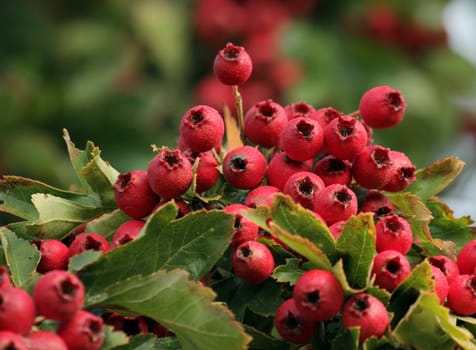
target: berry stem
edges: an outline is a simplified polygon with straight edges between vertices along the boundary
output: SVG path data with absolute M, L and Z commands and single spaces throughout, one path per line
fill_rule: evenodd
M 357 110 L 353 112 L 349 114 L 347 114 L 351 117 L 356 118 L 360 116 L 360 110 Z
M 237 113 L 238 125 L 240 132 L 240 137 L 244 145 L 245 143 L 246 145 L 246 139 L 244 133 L 244 120 L 243 107 L 243 103 L 241 95 L 238 88 L 238 85 L 233 85 L 232 87 L 236 105 Z

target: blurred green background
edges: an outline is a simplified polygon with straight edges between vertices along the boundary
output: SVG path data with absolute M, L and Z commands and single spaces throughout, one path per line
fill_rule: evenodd
M 274 0 L 112 0 L 106 1 L 0 0 L 0 173 L 27 176 L 59 186 L 67 186 L 74 181 L 62 137 L 62 129 L 67 128 L 76 145 L 82 148 L 87 140 L 91 140 L 103 150 L 102 156 L 121 172 L 145 167 L 152 156 L 150 144 L 174 146 L 178 135 L 177 125 L 183 113 L 196 103 L 218 105 L 232 96 L 229 87 L 220 85 L 211 74 L 214 55 L 228 41 L 245 46 L 254 60 L 253 78 L 241 88 L 246 107 L 261 99 L 272 98 L 284 105 L 303 100 L 317 107 L 332 106 L 346 113 L 356 111 L 361 95 L 375 85 L 388 84 L 400 90 L 409 105 L 404 121 L 395 129 L 375 132 L 375 141 L 407 153 L 418 167 L 431 163 L 460 135 L 475 129 L 476 66 L 452 49 L 445 18 L 451 1 L 401 0 L 388 1 Z

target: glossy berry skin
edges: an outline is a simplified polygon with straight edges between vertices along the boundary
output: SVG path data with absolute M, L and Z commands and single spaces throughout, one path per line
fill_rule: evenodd
M 268 165 L 267 180 L 268 184 L 276 187 L 282 191 L 287 180 L 291 175 L 297 172 L 302 171 L 310 171 L 312 167 L 312 160 L 304 161 L 305 162 L 293 160 L 287 156 L 285 152 L 280 152 L 275 154 L 270 160 Z
M 255 241 L 258 237 L 258 233 L 259 229 L 258 225 L 253 222 L 249 220 L 240 213 L 243 211 L 249 209 L 249 207 L 245 205 L 237 203 L 233 203 L 223 208 L 223 211 L 234 215 L 234 230 L 231 243 L 230 244 L 232 248 L 236 248 L 242 243 L 248 241 Z
M 406 255 L 412 246 L 413 238 L 413 233 L 409 223 L 405 218 L 397 215 L 389 215 L 380 218 L 376 224 L 376 248 L 377 252 L 381 252 L 385 250 L 394 250 Z
M 475 272 L 476 262 L 476 240 L 470 240 L 462 247 L 457 256 L 457 263 L 459 270 L 460 274 L 472 274 Z
M 0 288 L 11 287 L 12 285 L 10 277 L 8 270 L 5 266 L 0 266 Z
M 251 284 L 260 284 L 270 277 L 274 269 L 274 258 L 268 247 L 257 241 L 246 241 L 238 246 L 232 254 L 232 263 L 233 269 L 236 275 L 243 280 Z
M 69 350 L 98 350 L 101 346 L 104 340 L 103 320 L 100 318 L 89 312 L 84 310 L 80 310 L 73 315 L 70 319 L 59 324 L 57 332 L 67 345 Z
M 325 220 L 328 225 L 331 225 L 337 221 L 346 220 L 357 213 L 358 202 L 355 194 L 348 186 L 337 184 L 333 184 L 328 186 L 327 186 L 319 192 L 314 203 L 314 210 Z
M 289 120 L 282 132 L 280 138 L 281 147 L 288 156 L 290 158 L 297 161 L 305 161 L 313 158 L 318 154 L 322 147 L 324 140 L 324 133 L 319 123 L 309 118 L 300 116 Z
M 454 312 L 459 315 L 464 316 L 468 316 L 472 315 L 476 313 L 476 276 L 472 274 L 461 274 L 452 281 L 449 284 L 447 299 L 447 306 Z
M 387 311 L 384 304 L 379 300 L 371 295 L 366 293 L 359 293 L 349 298 L 344 304 L 342 314 L 342 321 L 344 328 L 359 327 L 359 342 L 362 343 L 367 339 L 373 336 L 379 338 L 384 335 L 389 325 L 389 319 Z
M 35 305 L 31 296 L 23 289 L 15 287 L 5 287 L 0 289 L 0 330 L 11 331 L 23 335 L 25 335 L 29 333 L 33 325 L 35 316 Z
M 10 331 L 6 330 L 0 330 L 0 349 L 7 350 L 30 350 L 22 336 L 15 332 Z
M 58 240 L 54 239 L 46 239 L 44 240 L 38 240 L 34 242 L 40 251 L 41 257 L 37 267 L 37 271 L 41 273 L 45 273 L 52 270 L 66 270 L 68 266 L 69 256 L 69 248 L 65 244 Z
M 130 217 L 138 219 L 149 215 L 160 199 L 152 190 L 149 184 L 147 172 L 143 170 L 135 170 L 119 175 L 114 185 L 115 200 L 120 210 Z
M 309 342 L 315 333 L 316 326 L 315 322 L 304 317 L 302 315 L 295 305 L 294 299 L 291 298 L 284 301 L 276 310 L 274 323 L 277 331 L 283 340 L 297 344 L 304 344 Z
M 255 188 L 248 192 L 245 198 L 244 203 L 247 207 L 254 208 L 258 206 L 266 206 L 271 207 L 274 201 L 275 195 L 280 192 L 278 188 L 268 185 L 263 185 Z
M 213 68 L 215 76 L 225 85 L 241 85 L 248 80 L 252 72 L 253 66 L 251 58 L 243 47 L 234 45 L 231 43 L 227 43 L 225 47 L 218 52 L 213 63 Z
M 344 301 L 344 292 L 342 287 L 337 279 L 330 271 L 316 269 L 310 270 L 302 274 L 298 279 L 293 289 L 293 297 L 296 307 L 304 318 L 315 321 L 324 321 L 333 318 L 340 310 Z
M 415 172 L 416 168 L 408 157 L 404 153 L 397 151 L 392 151 L 392 149 L 389 153 L 389 157 L 392 164 L 393 171 L 388 181 L 382 188 L 384 190 L 390 192 L 397 192 L 405 190 L 406 188 L 416 180 Z
M 159 152 L 149 163 L 147 171 L 150 186 L 154 192 L 163 199 L 169 199 L 178 197 L 185 193 L 192 182 L 193 176 L 192 166 L 189 160 L 183 155 L 181 151 L 177 149 L 173 150 L 166 148 L 162 148 Z
M 279 144 L 281 131 L 285 128 L 288 120 L 286 113 L 283 107 L 277 103 L 271 100 L 265 100 L 257 103 L 250 108 L 245 115 L 244 124 L 244 132 L 247 138 L 252 142 L 266 148 L 270 148 Z
M 238 189 L 251 189 L 259 185 L 266 175 L 267 167 L 266 157 L 256 148 L 249 146 L 242 146 L 234 149 L 227 153 L 223 160 L 223 175 L 226 181 Z
M 292 119 L 299 116 L 303 116 L 307 117 L 307 116 L 315 111 L 314 107 L 310 104 L 304 101 L 300 101 L 292 103 L 291 103 L 285 106 L 284 108 L 288 119 Z
M 67 345 L 61 337 L 55 333 L 48 331 L 39 330 L 32 333 L 28 335 L 27 339 L 29 347 L 29 350 L 68 350 Z
M 433 256 L 429 258 L 429 262 L 434 266 L 439 268 L 447 278 L 449 285 L 460 273 L 459 268 L 456 261 L 444 255 L 441 255 L 437 256 Z
M 377 86 L 366 91 L 361 98 L 359 106 L 360 115 L 367 125 L 376 129 L 382 129 L 394 127 L 400 123 L 404 116 L 406 108 L 406 103 L 403 97 L 399 91 L 387 85 L 383 85 L 381 86 Z
M 217 110 L 209 106 L 203 105 L 197 105 L 187 110 L 182 117 L 179 125 L 180 137 L 186 146 L 193 152 L 204 152 L 220 146 L 224 135 L 225 128 L 223 118 Z
M 37 310 L 40 314 L 49 319 L 62 321 L 66 320 L 83 307 L 85 296 L 85 289 L 83 284 L 79 278 L 74 274 L 68 271 L 55 270 L 46 273 L 39 279 L 34 288 L 33 292 L 33 296 Z
M 384 147 L 379 145 L 371 145 L 365 147 L 359 154 L 354 161 L 352 167 L 353 176 L 357 183 L 361 186 L 368 189 L 382 189 L 389 180 L 393 173 L 393 168 L 389 153 L 390 149 Z
M 386 250 L 377 254 L 374 258 L 374 262 L 372 270 L 372 273 L 375 277 L 375 284 L 381 288 L 391 292 L 410 274 L 411 268 L 410 264 L 405 255 L 393 250 Z
M 119 246 L 123 245 L 135 239 L 138 235 L 144 226 L 146 221 L 136 219 L 132 219 L 126 221 L 119 226 L 115 231 L 113 235 L 112 240 L 111 248 L 115 248 Z
M 321 178 L 326 186 L 333 184 L 340 184 L 350 186 L 352 179 L 351 163 L 348 161 L 339 159 L 332 155 L 326 155 L 317 161 L 314 167 L 313 172 Z
M 448 280 L 444 274 L 438 267 L 431 265 L 432 273 L 432 278 L 434 282 L 434 291 L 438 298 L 441 305 L 446 299 L 448 294 L 449 286 Z
M 393 214 L 395 209 L 393 204 L 387 196 L 382 193 L 378 191 L 371 190 L 367 192 L 361 205 L 358 212 L 371 212 L 377 218 Z
M 283 189 L 283 193 L 289 195 L 295 202 L 299 204 L 305 208 L 310 210 L 314 210 L 314 204 L 317 199 L 318 194 L 325 186 L 323 180 L 317 175 L 311 172 L 307 171 L 298 172 L 290 176 L 287 181 Z
M 69 247 L 69 251 L 68 253 L 70 257 L 80 254 L 88 250 L 92 250 L 97 251 L 104 253 L 110 250 L 110 244 L 108 240 L 104 237 L 99 234 L 95 233 L 81 233 L 76 236 Z
M 368 139 L 367 132 L 363 124 L 358 120 L 353 117 L 344 115 L 336 118 L 330 122 L 324 130 L 324 134 L 326 146 L 326 151 L 335 156 L 336 158 L 344 160 L 353 160 L 367 144 Z

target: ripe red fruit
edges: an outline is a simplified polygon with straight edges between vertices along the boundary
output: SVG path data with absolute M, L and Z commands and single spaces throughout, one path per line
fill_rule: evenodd
M 284 108 L 288 119 L 292 119 L 299 116 L 308 116 L 315 111 L 313 106 L 310 104 L 304 101 L 300 101 L 292 103 L 291 103 L 285 106 Z
M 381 301 L 369 294 L 363 293 L 359 293 L 349 298 L 344 305 L 342 313 L 342 323 L 345 328 L 359 327 L 359 339 L 360 343 L 373 336 L 380 338 L 387 330 L 389 323 L 389 319 L 387 311 L 384 304 Z
M 249 146 L 242 146 L 234 149 L 227 153 L 223 160 L 223 175 L 226 181 L 228 182 L 233 186 L 239 189 L 251 189 L 259 185 L 266 175 L 267 167 L 266 157 L 256 148 Z
M 393 173 L 393 168 L 389 153 L 389 149 L 379 145 L 371 145 L 364 148 L 353 162 L 352 169 L 353 175 L 358 184 L 367 189 L 382 189 L 389 180 Z
M 386 250 L 377 254 L 374 258 L 372 273 L 375 277 L 375 284 L 381 288 L 391 292 L 410 274 L 411 268 L 410 264 L 405 255 L 393 250 Z
M 70 319 L 59 324 L 57 332 L 67 345 L 69 350 L 98 350 L 101 346 L 104 340 L 105 335 L 103 329 L 103 320 L 100 318 L 89 312 L 84 310 L 80 310 L 73 315 Z
M 461 274 L 449 283 L 448 295 L 447 296 L 447 306 L 454 312 L 459 315 L 464 316 L 468 316 L 472 315 L 476 313 L 476 276 L 472 274 Z
M 472 274 L 475 272 L 476 262 L 476 240 L 470 240 L 462 247 L 457 256 L 457 263 L 459 270 L 460 274 Z
M 321 126 L 322 129 L 325 130 L 330 122 L 343 114 L 342 112 L 332 107 L 324 107 L 320 108 L 315 110 L 315 111 L 308 114 L 307 117 L 312 119 L 318 121 Z
M 358 204 L 356 195 L 350 188 L 345 185 L 337 184 L 332 184 L 319 191 L 318 196 L 314 204 L 314 210 L 325 220 L 328 225 L 331 225 L 337 221 L 346 220 L 357 213 L 357 208 Z
M 253 66 L 251 58 L 243 47 L 234 45 L 231 43 L 227 43 L 225 47 L 218 52 L 214 61 L 213 68 L 215 76 L 225 85 L 240 85 L 247 81 L 251 74 Z
M 367 144 L 368 139 L 367 132 L 363 124 L 358 120 L 353 117 L 344 115 L 336 118 L 330 122 L 324 130 L 324 134 L 326 146 L 326 151 L 335 156 L 336 158 L 344 160 L 353 160 Z
M 260 284 L 270 277 L 274 269 L 274 258 L 267 246 L 257 241 L 246 241 L 238 246 L 232 255 L 232 264 L 235 274 L 243 280 L 251 284 Z
M 441 304 L 446 300 L 448 294 L 449 286 L 448 280 L 444 274 L 438 267 L 431 265 L 432 273 L 432 278 L 434 281 L 434 291 L 438 298 Z
M 105 320 L 106 324 L 112 326 L 115 331 L 122 331 L 128 335 L 145 334 L 149 333 L 149 328 L 147 323 L 145 317 L 141 316 L 125 316 L 115 312 L 107 316 Z
M 112 238 L 112 242 L 111 247 L 114 248 L 125 244 L 135 239 L 145 224 L 143 220 L 132 219 L 126 221 L 119 226 L 115 231 Z
M 316 269 L 310 270 L 302 274 L 297 280 L 293 290 L 293 298 L 297 308 L 305 319 L 316 321 L 324 321 L 333 318 L 340 310 L 344 301 L 344 292 L 342 287 L 337 279 L 330 271 Z
M 106 238 L 105 238 L 99 234 L 95 233 L 82 233 L 77 235 L 74 239 L 69 247 L 69 257 L 80 254 L 88 250 L 92 250 L 97 251 L 104 253 L 110 250 L 110 245 Z
M 395 209 L 393 204 L 387 196 L 380 192 L 371 190 L 367 192 L 362 203 L 360 207 L 359 212 L 370 212 L 374 214 L 374 217 L 380 217 L 393 214 Z
M 276 310 L 274 323 L 277 331 L 283 340 L 297 344 L 303 344 L 309 342 L 315 333 L 316 326 L 315 322 L 304 317 L 302 315 L 295 305 L 294 299 L 291 298 L 284 301 Z
M 44 273 L 53 270 L 66 270 L 68 266 L 69 256 L 69 248 L 65 244 L 58 240 L 54 239 L 47 239 L 43 240 L 39 240 L 33 241 L 40 250 L 41 257 L 37 267 L 37 272 Z
M 372 88 L 365 92 L 361 98 L 359 106 L 360 115 L 367 125 L 373 128 L 380 129 L 389 128 L 395 126 L 400 123 L 403 118 L 406 108 L 406 103 L 403 97 L 399 91 L 389 86 L 384 85 Z
M 317 161 L 314 167 L 314 173 L 320 177 L 324 182 L 326 186 L 333 184 L 340 184 L 350 186 L 352 179 L 351 163 L 348 161 L 339 159 L 332 155 L 328 155 L 323 157 Z
M 312 160 L 304 161 L 305 162 L 293 160 L 287 156 L 285 152 L 279 152 L 274 155 L 270 160 L 268 166 L 267 180 L 268 184 L 276 187 L 282 191 L 287 180 L 291 175 L 297 172 L 302 171 L 310 171 L 312 167 Z
M 429 262 L 434 266 L 438 267 L 443 273 L 446 277 L 448 281 L 448 283 L 451 283 L 460 273 L 459 268 L 456 262 L 452 259 L 444 255 L 441 255 L 437 256 L 433 256 L 429 258 Z
M 198 165 L 196 169 L 196 192 L 199 193 L 205 192 L 214 186 L 220 176 L 218 169 L 219 164 L 212 151 L 206 151 L 198 154 Z
M 314 210 L 314 204 L 320 191 L 325 187 L 323 180 L 317 175 L 311 172 L 307 171 L 302 171 L 294 174 L 289 177 L 283 189 L 283 193 L 288 195 L 297 203 L 301 205 L 305 208 L 310 210 Z
M 300 116 L 289 120 L 282 132 L 280 138 L 281 146 L 291 160 L 304 161 L 314 158 L 318 154 L 322 147 L 324 140 L 324 133 L 319 123 L 309 118 Z
M 386 250 L 394 250 L 406 255 L 412 246 L 413 238 L 413 232 L 407 220 L 400 216 L 396 215 L 389 215 L 380 218 L 376 224 L 376 250 L 379 252 Z
M 0 288 L 11 287 L 12 285 L 8 270 L 7 269 L 5 266 L 0 266 Z
M 18 333 L 6 330 L 0 330 L 0 349 L 7 350 L 29 350 L 29 348 L 23 338 Z
M 55 270 L 46 273 L 39 279 L 34 288 L 33 292 L 33 296 L 38 312 L 47 318 L 54 320 L 66 320 L 83 307 L 85 296 L 85 287 L 79 278 L 74 274 L 68 271 L 59 270 Z
M 162 148 L 159 152 L 149 163 L 147 171 L 150 186 L 155 193 L 164 199 L 169 199 L 178 197 L 185 193 L 191 184 L 193 177 L 193 173 L 192 166 L 189 160 L 184 156 L 180 150 L 171 150 L 167 148 Z
M 269 206 L 269 207 L 273 204 L 274 200 L 276 194 L 280 192 L 279 189 L 273 186 L 266 185 L 262 185 L 255 188 L 248 192 L 245 198 L 244 203 L 247 207 L 254 208 L 260 205 Z
M 39 330 L 29 334 L 27 338 L 28 344 L 30 350 L 68 350 L 67 345 L 61 337 L 55 333 L 50 331 Z
M 217 110 L 209 106 L 203 105 L 197 105 L 187 110 L 181 118 L 179 129 L 180 129 L 180 137 L 185 145 L 193 152 L 203 152 L 208 151 L 220 145 L 223 137 L 225 128 L 223 118 Z
M 342 232 L 347 221 L 343 220 L 339 220 L 341 221 L 338 221 L 329 226 L 329 230 L 336 241 L 342 233 Z
M 416 180 L 415 174 L 416 168 L 408 157 L 404 153 L 396 151 L 390 151 L 389 154 L 390 161 L 391 161 L 393 170 L 388 182 L 382 187 L 383 190 L 391 192 L 396 192 L 401 191 L 405 189 L 412 183 Z
M 257 103 L 251 107 L 245 115 L 244 126 L 244 133 L 249 140 L 256 144 L 266 148 L 270 148 L 279 144 L 280 136 L 281 133 L 288 121 L 286 113 L 283 107 L 277 103 L 271 100 L 265 100 Z
M 33 326 L 35 314 L 35 305 L 31 296 L 23 289 L 15 287 L 4 287 L 0 289 L 0 330 L 9 331 L 24 335 L 28 334 Z
M 258 233 L 259 229 L 258 225 L 241 215 L 242 211 L 250 208 L 246 205 L 235 203 L 236 204 L 231 204 L 223 208 L 223 211 L 227 213 L 234 214 L 235 217 L 234 222 L 234 230 L 231 243 L 231 247 L 234 248 L 238 247 L 242 243 L 248 241 L 256 240 L 258 237 Z
M 159 197 L 153 192 L 149 184 L 147 172 L 143 170 L 134 170 L 129 172 L 119 175 L 114 185 L 115 199 L 119 209 L 127 215 L 133 218 L 142 218 L 150 214 L 159 201 Z

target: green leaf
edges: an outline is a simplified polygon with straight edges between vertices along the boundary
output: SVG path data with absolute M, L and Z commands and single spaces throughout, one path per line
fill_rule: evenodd
M 449 309 L 440 304 L 437 297 L 434 293 L 426 292 L 421 292 L 418 298 L 410 308 L 408 312 L 396 326 L 393 333 L 397 340 L 405 344 L 411 345 L 415 348 L 425 350 L 434 350 L 437 343 L 439 349 L 454 349 L 456 344 L 465 349 L 476 349 L 475 343 L 471 333 L 466 328 L 456 326 L 456 318 L 449 313 Z
M 18 287 L 22 287 L 25 282 L 36 270 L 37 265 L 40 259 L 40 253 L 34 244 L 16 236 L 15 233 L 4 227 L 0 227 L 0 236 L 1 244 L 7 265 L 13 284 Z
M 344 268 L 344 264 L 342 259 L 340 259 L 332 268 L 332 272 L 336 278 L 337 278 L 343 289 L 346 296 L 349 296 L 358 293 L 363 292 L 367 289 L 365 288 L 354 288 L 349 284 L 346 273 Z
M 86 250 L 86 251 L 80 254 L 70 257 L 68 265 L 68 270 L 75 273 L 79 272 L 80 270 L 96 261 L 101 257 L 103 253 L 99 251 L 91 250 Z
M 199 279 L 213 267 L 228 246 L 233 233 L 233 216 L 218 210 L 202 211 L 193 212 L 177 220 L 172 219 L 177 211 L 176 205 L 170 202 L 150 216 L 140 236 L 127 244 L 116 248 L 108 252 L 80 272 L 80 276 L 87 287 L 87 292 L 89 303 L 100 296 L 105 288 L 110 285 L 138 274 L 148 274 L 161 269 L 171 270 L 177 268 L 182 268 L 188 270 L 194 279 Z
M 100 350 L 107 350 L 114 349 L 118 346 L 128 343 L 129 339 L 125 333 L 124 332 L 116 331 L 111 327 L 113 326 L 105 325 L 104 329 L 105 335 L 104 341 L 101 347 L 100 346 Z
M 184 349 L 196 349 L 213 350 L 230 349 L 246 349 L 247 344 L 251 341 L 251 337 L 245 333 L 240 323 L 236 321 L 231 313 L 224 305 L 214 302 L 215 295 L 211 289 L 204 287 L 198 282 L 189 280 L 186 271 L 177 269 L 169 272 L 161 271 L 145 276 L 136 276 L 105 289 L 106 297 L 101 301 L 100 306 L 112 310 L 123 310 L 146 316 L 153 319 L 174 333 Z
M 416 171 L 416 181 L 409 186 L 405 191 L 410 192 L 421 198 L 421 200 L 425 202 L 433 196 L 438 194 L 450 184 L 460 173 L 464 167 L 464 163 L 463 161 L 453 157 L 448 157 L 435 162 L 427 167 L 420 169 Z
M 273 279 L 269 279 L 264 282 L 258 285 L 254 285 L 248 284 L 248 286 L 253 292 L 251 297 L 246 304 L 249 309 L 255 313 L 261 316 L 267 317 L 268 316 L 274 316 L 277 309 L 281 304 L 283 302 L 283 298 L 281 296 L 281 291 L 279 285 Z
M 350 328 L 344 330 L 340 333 L 332 340 L 331 345 L 331 350 L 358 350 L 359 346 L 359 328 Z
M 116 230 L 121 224 L 130 219 L 130 218 L 120 210 L 116 208 L 116 210 L 104 214 L 92 220 L 88 221 L 84 229 L 84 232 L 98 233 L 108 239 L 112 238 L 113 235 Z
M 10 230 L 14 232 L 20 237 L 27 239 L 56 239 L 60 240 L 67 236 L 70 232 L 77 228 L 80 224 L 76 221 L 58 220 L 53 220 L 40 223 L 33 223 L 26 221 L 18 222 L 7 225 Z
M 281 339 L 275 338 L 255 328 L 248 325 L 244 324 L 245 330 L 253 339 L 249 346 L 249 350 L 260 350 L 264 349 L 281 350 L 288 350 L 290 344 Z
M 275 268 L 274 273 L 273 271 L 272 277 L 281 283 L 289 283 L 291 286 L 295 284 L 297 280 L 306 270 L 301 267 L 301 259 L 293 258 L 288 258 L 285 265 L 281 265 Z
M 371 269 L 375 252 L 375 245 L 376 237 L 374 221 L 372 214 L 368 213 L 364 213 L 350 218 L 346 223 L 340 236 L 337 241 L 337 250 L 342 258 L 345 272 L 350 286 L 357 288 L 363 288 L 368 285 L 371 273 Z
M 183 350 L 178 340 L 174 337 L 158 338 L 152 334 L 148 334 L 146 335 L 137 335 L 131 338 L 128 344 L 119 346 L 114 348 L 116 350 Z

